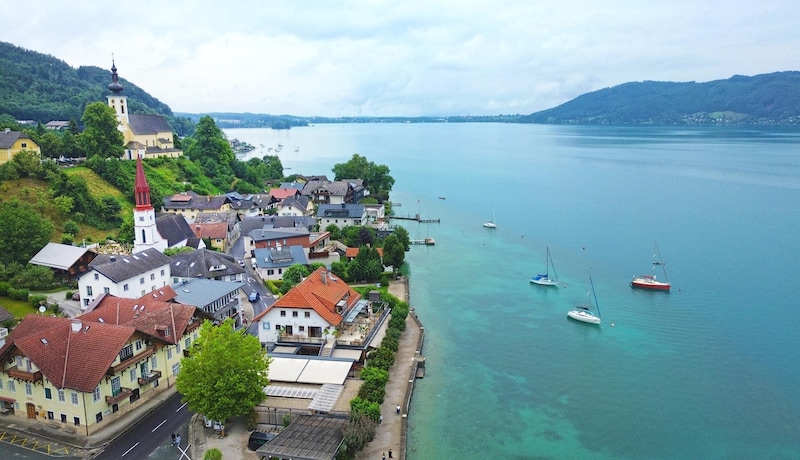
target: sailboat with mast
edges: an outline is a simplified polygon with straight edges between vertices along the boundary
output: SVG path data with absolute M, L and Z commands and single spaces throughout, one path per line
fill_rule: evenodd
M 600 325 L 602 319 L 591 275 L 589 275 L 591 289 L 591 293 L 593 297 L 595 306 L 596 314 L 592 312 L 588 306 L 577 306 L 572 310 L 568 311 L 567 315 L 568 317 L 577 321 L 584 322 L 589 324 Z
M 663 291 L 670 291 L 671 285 L 666 274 L 665 264 L 662 259 L 657 244 L 655 244 L 653 259 L 653 274 L 647 274 L 634 276 L 630 284 L 632 287 L 650 290 Z M 658 281 L 655 274 L 659 267 L 664 275 L 664 281 Z
M 530 282 L 534 284 L 546 286 L 558 286 L 558 279 L 557 275 L 548 246 L 546 253 L 546 268 L 544 274 L 537 274 L 530 278 Z M 555 277 L 554 279 L 548 276 L 551 268 Z

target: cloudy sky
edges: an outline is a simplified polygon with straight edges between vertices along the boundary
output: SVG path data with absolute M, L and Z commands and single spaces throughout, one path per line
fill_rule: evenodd
M 533 0 L 363 0 L 255 0 L 251 1 L 57 0 L 4 0 L 0 17 L 0 40 L 62 59 L 74 67 L 89 65 L 110 69 L 112 52 L 121 76 L 138 85 L 176 111 L 196 113 L 217 111 L 330 116 L 386 116 L 526 114 L 553 107 L 584 93 L 631 81 L 706 81 L 785 70 L 800 70 L 800 2 L 795 0 L 673 0 L 669 1 Z

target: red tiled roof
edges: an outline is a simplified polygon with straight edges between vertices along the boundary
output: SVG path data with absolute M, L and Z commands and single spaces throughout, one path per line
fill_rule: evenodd
M 204 223 L 200 224 L 196 223 L 191 225 L 195 235 L 200 238 L 204 238 L 223 239 L 227 238 L 227 231 L 228 227 L 226 223 Z
M 336 312 L 336 304 L 344 300 L 346 304 L 342 309 L 347 310 L 360 299 L 360 295 L 341 280 L 327 272 L 324 267 L 320 267 L 313 273 L 276 301 L 268 310 L 279 308 L 311 308 L 330 324 L 336 326 L 342 321 L 343 317 Z
M 290 196 L 293 196 L 298 193 L 298 190 L 293 188 L 278 188 L 270 190 L 269 194 L 275 199 L 282 200 Z
M 346 258 L 355 258 L 358 254 L 360 252 L 360 248 L 347 247 L 345 254 Z M 382 258 L 383 256 L 383 248 L 377 248 L 378 255 Z

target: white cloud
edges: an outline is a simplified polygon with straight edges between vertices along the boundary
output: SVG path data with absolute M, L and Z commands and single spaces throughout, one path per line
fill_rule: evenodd
M 112 3 L 45 0 L 34 7 L 21 0 L 7 0 L 0 20 L 1 40 L 60 58 L 73 66 L 90 65 L 109 68 L 112 51 L 123 79 L 130 80 L 179 112 L 219 111 L 332 116 L 367 115 L 444 115 L 529 113 L 558 105 L 583 93 L 629 81 L 704 81 L 800 68 L 800 40 L 794 18 L 800 17 L 800 3 L 789 1 L 760 2 L 745 1 L 669 2 L 607 1 L 439 1 L 229 1 L 173 2 L 120 0 Z

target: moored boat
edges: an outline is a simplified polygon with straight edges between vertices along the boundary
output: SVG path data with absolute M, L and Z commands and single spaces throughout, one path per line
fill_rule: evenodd
M 567 316 L 572 319 L 589 324 L 600 325 L 602 319 L 592 279 L 590 274 L 589 278 L 591 289 L 591 293 L 595 303 L 596 314 L 591 311 L 589 307 L 583 306 L 576 306 L 573 310 L 568 311 Z
M 634 276 L 630 284 L 633 287 L 642 289 L 662 291 L 669 291 L 671 287 L 671 284 L 668 279 L 665 267 L 665 264 L 662 259 L 657 244 L 656 244 L 652 262 L 653 268 L 653 274 L 647 274 Z M 655 271 L 660 267 L 664 276 L 664 281 L 657 280 Z

